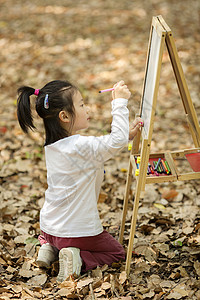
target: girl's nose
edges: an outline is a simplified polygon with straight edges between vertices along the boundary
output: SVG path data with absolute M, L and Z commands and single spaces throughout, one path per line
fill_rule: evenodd
M 90 107 L 88 105 L 87 107 L 87 113 L 91 112 L 90 111 Z

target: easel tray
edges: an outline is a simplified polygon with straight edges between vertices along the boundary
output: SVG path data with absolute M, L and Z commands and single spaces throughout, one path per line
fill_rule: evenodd
M 159 159 L 164 162 L 169 166 L 169 172 L 155 172 L 153 171 L 149 173 L 147 169 L 146 184 L 156 183 L 181 181 L 183 180 L 200 179 L 200 148 L 192 148 L 194 149 L 189 149 L 177 151 L 171 151 L 173 152 L 168 151 L 160 153 L 153 153 L 149 155 L 149 165 L 155 167 L 159 160 Z M 137 163 L 137 157 L 139 157 L 139 154 L 135 155 L 131 155 L 130 159 L 133 167 L 133 175 L 138 168 Z M 136 180 L 138 180 L 138 176 L 135 176 Z M 180 167 L 181 163 L 183 165 L 181 169 Z M 186 166 L 187 163 L 187 168 Z

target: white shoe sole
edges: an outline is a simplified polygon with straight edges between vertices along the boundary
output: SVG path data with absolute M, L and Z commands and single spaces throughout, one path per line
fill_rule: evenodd
M 60 282 L 64 281 L 66 279 L 71 275 L 75 273 L 75 274 L 79 276 L 80 274 L 82 263 L 80 256 L 80 249 L 72 247 L 67 247 L 69 248 L 64 248 L 60 250 L 59 255 L 59 273 L 57 277 L 57 281 Z

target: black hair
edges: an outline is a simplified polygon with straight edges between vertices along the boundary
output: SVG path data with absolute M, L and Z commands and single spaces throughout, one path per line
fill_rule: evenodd
M 73 96 L 78 89 L 78 88 L 67 81 L 54 80 L 48 83 L 40 90 L 35 102 L 35 108 L 39 116 L 43 119 L 45 130 L 46 137 L 45 146 L 55 142 L 70 135 L 70 130 L 68 131 L 62 127 L 60 122 L 59 115 L 60 111 L 64 110 L 70 114 L 72 122 L 71 127 L 72 128 L 75 117 L 75 111 L 73 101 Z M 23 86 L 18 89 L 17 111 L 17 115 L 19 123 L 23 131 L 27 133 L 29 129 L 34 130 L 33 118 L 31 110 L 30 96 L 35 93 L 35 89 L 31 87 L 27 86 Z M 48 103 L 49 107 L 46 109 L 44 105 L 45 97 L 48 93 Z

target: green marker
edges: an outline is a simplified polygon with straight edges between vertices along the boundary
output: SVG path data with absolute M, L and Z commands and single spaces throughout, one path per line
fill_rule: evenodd
M 169 172 L 170 175 L 171 173 L 171 171 L 167 161 L 165 161 L 165 164 Z
M 154 166 L 154 171 L 158 171 L 156 172 L 161 173 L 161 170 L 159 164 L 158 166 L 158 161 L 155 161 L 153 162 Z
M 159 164 L 161 160 L 161 158 L 159 158 L 155 167 L 155 170 L 156 172 L 159 166 Z

